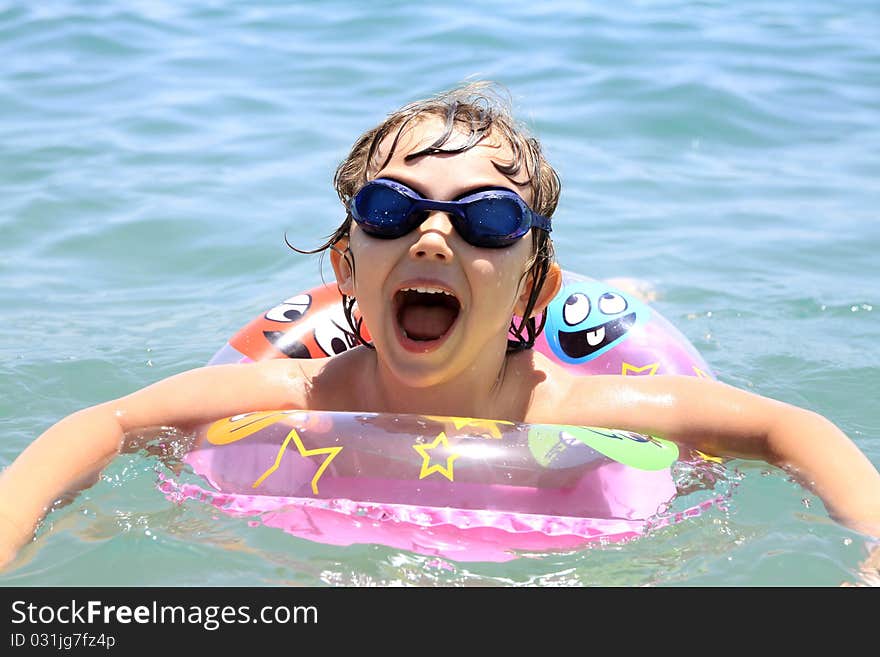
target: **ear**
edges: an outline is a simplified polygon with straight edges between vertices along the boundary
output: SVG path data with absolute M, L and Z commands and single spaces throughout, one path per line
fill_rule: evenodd
M 354 296 L 354 279 L 350 259 L 352 256 L 349 247 L 348 239 L 344 238 L 330 246 L 330 259 L 336 278 L 339 291 L 346 296 Z
M 562 282 L 562 272 L 560 266 L 554 262 L 550 265 L 542 287 L 531 313 L 532 317 L 539 315 L 557 294 L 561 288 Z M 516 315 L 521 317 L 527 306 L 529 298 L 531 294 L 534 282 L 530 275 L 527 281 L 524 290 L 518 299 L 515 306 L 514 311 Z

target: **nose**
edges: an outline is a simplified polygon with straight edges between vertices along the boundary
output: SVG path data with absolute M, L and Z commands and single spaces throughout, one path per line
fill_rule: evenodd
M 453 253 L 449 245 L 449 239 L 454 229 L 446 213 L 439 211 L 432 211 L 417 229 L 418 238 L 411 248 L 410 253 L 413 258 L 446 261 L 452 259 Z

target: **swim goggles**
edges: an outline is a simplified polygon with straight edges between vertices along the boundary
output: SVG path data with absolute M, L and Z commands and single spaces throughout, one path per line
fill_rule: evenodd
M 502 188 L 482 190 L 470 193 L 454 201 L 437 201 L 424 198 L 407 186 L 390 179 L 379 178 L 366 183 L 352 199 L 349 209 L 353 218 L 366 234 L 383 239 L 395 239 L 412 231 L 426 219 L 428 210 L 449 213 L 451 223 L 460 236 L 471 245 L 484 248 L 504 248 L 522 238 L 532 227 L 551 232 L 551 220 L 532 211 L 521 197 L 512 191 Z

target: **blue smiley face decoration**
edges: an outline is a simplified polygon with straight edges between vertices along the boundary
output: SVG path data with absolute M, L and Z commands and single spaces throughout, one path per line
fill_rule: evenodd
M 578 278 L 567 282 L 549 305 L 545 332 L 551 350 L 561 361 L 571 364 L 582 364 L 594 359 L 628 338 L 635 329 L 647 323 L 651 315 L 651 309 L 640 300 L 601 281 Z

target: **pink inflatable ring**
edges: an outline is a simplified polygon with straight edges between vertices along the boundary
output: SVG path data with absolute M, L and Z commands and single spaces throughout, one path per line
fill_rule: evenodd
M 505 561 L 522 555 L 576 549 L 594 541 L 618 541 L 638 537 L 648 530 L 698 513 L 712 501 L 671 516 L 666 512 L 676 493 L 670 467 L 679 456 L 678 448 L 668 441 L 623 431 L 559 425 L 533 425 L 485 419 L 363 413 L 317 412 L 281 409 L 226 418 L 201 429 L 185 461 L 206 485 L 186 484 L 165 478 L 161 488 L 173 500 L 195 499 L 208 502 L 229 514 L 248 516 L 302 538 L 333 545 L 374 543 L 460 561 Z M 561 291 L 549 305 L 546 328 L 535 348 L 578 374 L 616 373 L 631 376 L 678 374 L 713 377 L 710 368 L 683 335 L 654 310 L 629 293 L 591 279 L 566 273 Z M 292 297 L 255 318 L 214 355 L 210 363 L 246 362 L 268 358 L 332 356 L 352 346 L 336 288 L 325 284 Z

